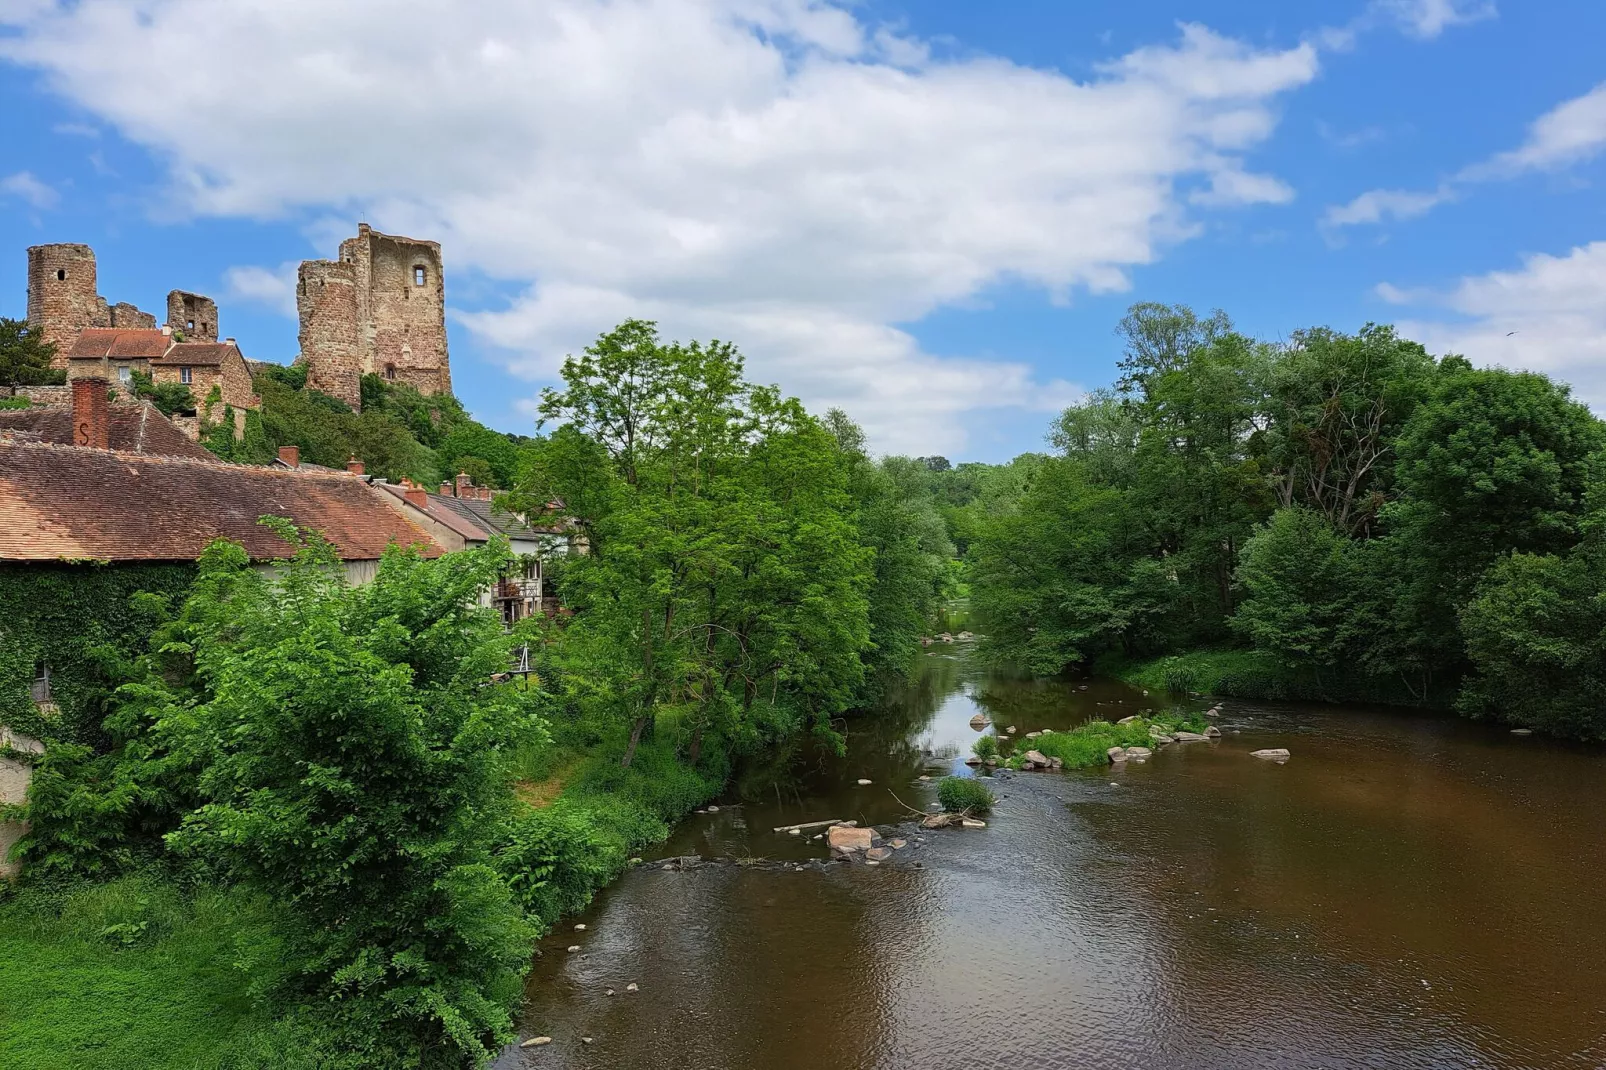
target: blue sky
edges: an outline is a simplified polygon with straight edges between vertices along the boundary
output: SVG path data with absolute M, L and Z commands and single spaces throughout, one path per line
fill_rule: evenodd
M 444 243 L 454 385 L 469 408 L 492 426 L 528 432 L 531 401 L 567 353 L 630 314 L 658 319 L 669 335 L 731 338 L 744 348 L 754 377 L 858 417 L 878 448 L 995 461 L 1037 447 L 1055 408 L 1110 380 L 1120 348 L 1112 329 L 1128 303 L 1148 299 L 1225 309 L 1245 331 L 1275 339 L 1304 326 L 1397 322 L 1435 350 L 1553 373 L 1599 409 L 1606 396 L 1606 106 L 1606 4 L 1581 0 L 1398 0 L 1121 3 L 691 0 L 490 0 L 452 10 L 421 0 L 283 0 L 267 7 L 208 0 L 0 0 L 0 240 L 0 315 L 22 315 L 26 245 L 80 241 L 96 248 L 102 295 L 159 311 L 171 287 L 217 297 L 222 327 L 252 357 L 288 361 L 298 350 L 288 295 L 296 261 L 332 253 L 358 221 Z

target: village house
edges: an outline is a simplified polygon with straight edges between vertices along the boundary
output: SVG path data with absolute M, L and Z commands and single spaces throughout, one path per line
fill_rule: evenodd
M 226 538 L 240 544 L 260 567 L 269 568 L 293 555 L 295 547 L 258 520 L 265 516 L 286 518 L 300 529 L 319 532 L 336 551 L 351 583 L 371 581 L 387 547 L 402 545 L 434 558 L 447 550 L 404 512 L 387 506 L 389 496 L 374 489 L 360 471 L 241 466 L 220 461 L 170 428 L 148 405 L 112 405 L 105 378 L 78 377 L 71 382 L 73 408 L 0 413 L 0 579 L 51 570 L 67 577 L 126 566 L 193 564 L 213 541 Z M 14 620 L 0 620 L 0 646 L 32 665 L 31 700 L 42 716 L 57 713 L 56 672 L 65 662 L 86 660 L 49 644 Z M 6 726 L 0 746 L 0 805 L 24 800 L 30 766 L 7 753 L 39 749 L 39 740 Z M 6 873 L 5 855 L 24 830 L 12 823 L 0 826 L 0 876 Z M 84 621 L 81 641 L 92 644 L 98 621 Z M 0 687 L 28 687 L 29 680 L 5 679 Z
M 71 381 L 83 378 L 105 379 L 119 392 L 130 393 L 135 373 L 149 374 L 154 384 L 176 384 L 188 387 L 195 401 L 196 409 L 175 415 L 173 422 L 193 438 L 198 438 L 203 424 L 217 424 L 230 415 L 236 440 L 244 435 L 246 412 L 259 409 L 261 404 L 253 389 L 250 370 L 234 339 L 219 341 L 185 341 L 169 326 L 158 328 L 84 328 L 67 351 L 67 378 Z
M 547 575 L 546 564 L 555 557 L 569 553 L 572 547 L 571 529 L 558 522 L 530 523 L 493 503 L 491 489 L 474 486 L 467 473 L 460 473 L 453 482 L 443 482 L 436 493 L 408 480 L 401 485 L 378 482 L 374 485 L 386 493 L 391 505 L 431 534 L 441 545 L 454 550 L 480 546 L 499 536 L 507 540 L 518 565 L 480 599 L 482 604 L 496 608 L 506 626 L 535 614 L 554 614 L 559 606 Z

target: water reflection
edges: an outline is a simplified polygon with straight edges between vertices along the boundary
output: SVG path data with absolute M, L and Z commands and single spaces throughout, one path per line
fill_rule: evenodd
M 1598 1067 L 1606 1063 L 1605 927 L 1597 907 L 1606 829 L 1602 754 L 1442 718 L 1369 710 L 1228 703 L 1221 743 L 1167 747 L 1148 765 L 1001 781 L 999 809 L 987 829 L 932 834 L 891 867 L 806 870 L 727 866 L 683 872 L 635 871 L 599 899 L 584 934 L 554 933 L 530 980 L 527 1032 L 554 1036 L 551 1048 L 510 1052 L 499 1065 L 696 1070 L 763 1068 L 1108 1067 Z M 930 800 L 931 786 L 916 779 L 963 767 L 976 711 L 1021 732 L 1132 713 L 1156 701 L 1114 681 L 1026 681 L 982 669 L 959 643 L 929 650 L 918 677 L 881 714 L 851 723 L 846 757 L 805 745 L 744 771 L 719 813 L 692 819 L 663 853 L 799 859 L 824 855 L 808 838 L 775 835 L 771 826 L 832 816 L 887 823 Z M 1251 749 L 1287 745 L 1295 756 L 1285 767 L 1252 760 Z

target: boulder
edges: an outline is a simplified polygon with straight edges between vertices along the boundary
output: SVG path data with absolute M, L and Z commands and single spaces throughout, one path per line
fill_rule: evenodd
M 584 931 L 587 929 L 587 925 L 583 923 L 580 923 L 573 926 L 575 931 Z
M 570 945 L 567 949 L 568 952 L 572 954 L 581 951 L 581 945 Z
M 1130 715 L 1120 719 L 1115 723 L 1118 725 L 1123 725 L 1135 722 L 1140 719 L 1138 715 Z
M 1122 762 L 1126 760 L 1126 752 L 1125 748 L 1117 746 L 1107 749 L 1107 758 L 1112 763 Z
M 1206 741 L 1210 738 L 1205 734 L 1186 731 L 1179 731 L 1172 733 L 1173 739 L 1177 742 L 1195 742 Z
M 1125 748 L 1125 756 L 1127 760 L 1141 762 L 1147 761 L 1152 755 L 1151 749 L 1139 746 Z
M 880 836 L 874 829 L 849 827 L 841 825 L 831 827 L 827 834 L 827 841 L 830 847 L 836 850 L 849 852 L 867 850 L 879 845 Z
M 965 828 L 985 828 L 987 823 L 983 820 L 968 818 L 960 818 L 960 825 Z
M 879 862 L 891 857 L 893 853 L 893 849 L 889 847 L 877 847 L 869 849 L 866 853 L 866 859 L 872 861 Z
M 1007 726 L 1006 732 L 1011 735 L 1015 734 L 1017 731 L 1017 726 Z
M 521 1048 L 529 1048 L 548 1045 L 552 1042 L 552 1038 L 545 1036 L 538 1036 L 522 1041 L 520 1045 Z
M 904 849 L 907 845 L 907 841 L 901 838 L 894 838 L 889 842 L 892 849 L 897 850 Z
M 1057 771 L 1063 769 L 1063 760 L 1059 757 L 1055 756 L 1050 758 L 1050 768 Z
M 1291 756 L 1287 749 L 1279 748 L 1269 748 L 1253 751 L 1252 756 L 1260 759 L 1279 762 L 1286 762 Z
M 1219 728 L 1213 725 L 1205 727 L 1204 736 L 1213 739 L 1220 738 L 1222 734 Z
M 639 985 L 633 982 L 626 985 L 626 992 L 634 993 L 639 991 Z
M 1033 749 L 1028 751 L 1024 757 L 1026 762 L 1034 766 L 1045 767 L 1049 765 L 1049 759 L 1038 750 Z
M 990 724 L 990 720 L 982 713 L 976 713 L 970 720 L 970 726 L 975 730 L 979 731 L 983 730 Z
M 707 812 L 711 814 L 714 813 L 718 813 L 720 808 L 716 805 L 711 805 L 707 807 Z
M 980 766 L 984 762 L 981 758 L 975 755 L 971 755 L 965 759 L 965 764 L 969 766 Z
M 967 641 L 973 639 L 973 633 L 966 631 L 961 631 L 956 638 Z
M 940 829 L 959 824 L 961 819 L 956 815 L 944 813 L 937 813 L 924 818 L 921 823 L 921 827 L 925 829 Z
M 868 786 L 872 784 L 872 780 L 864 778 L 859 778 L 856 783 L 860 786 Z

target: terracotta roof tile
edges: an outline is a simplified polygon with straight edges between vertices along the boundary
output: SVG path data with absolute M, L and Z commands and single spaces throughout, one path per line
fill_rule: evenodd
M 207 366 L 220 364 L 237 350 L 237 346 L 231 343 L 195 342 L 174 343 L 156 362 L 166 365 Z
M 113 450 L 139 454 L 184 457 L 200 460 L 216 460 L 215 455 L 189 438 L 149 403 L 135 405 L 117 404 L 108 407 L 109 429 L 109 446 Z M 35 406 L 24 410 L 0 411 L 0 431 L 19 431 L 37 436 L 40 441 L 62 445 L 73 444 L 71 408 Z
M 99 560 L 116 561 L 193 560 L 214 540 L 225 537 L 243 545 L 254 560 L 283 559 L 293 548 L 257 521 L 263 515 L 282 516 L 303 528 L 322 532 L 346 560 L 376 560 L 389 544 L 418 545 L 427 557 L 439 556 L 442 550 L 426 533 L 380 499 L 366 481 L 348 474 L 322 475 L 183 458 L 0 440 L 0 561 Z
M 80 334 L 67 354 L 68 358 L 154 358 L 162 356 L 173 343 L 170 335 L 159 329 L 86 328 Z

